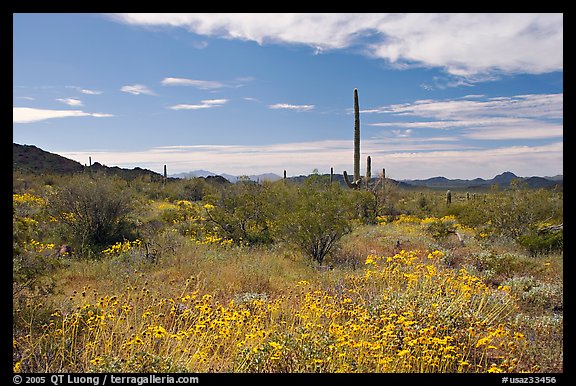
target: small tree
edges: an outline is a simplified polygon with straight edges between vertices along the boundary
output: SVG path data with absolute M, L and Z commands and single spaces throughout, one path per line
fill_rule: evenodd
M 334 248 L 342 237 L 352 230 L 351 220 L 354 216 L 354 208 L 351 199 L 350 191 L 343 191 L 339 185 L 327 185 L 311 182 L 298 188 L 293 196 L 292 209 L 283 215 L 281 227 L 285 240 L 295 245 L 304 253 L 321 265 L 325 258 Z
M 129 237 L 131 232 L 131 225 L 128 217 L 132 210 L 132 199 L 131 190 L 127 187 L 126 182 L 117 177 L 95 176 L 75 175 L 68 183 L 61 187 L 53 199 L 52 207 L 62 226 L 60 230 L 62 238 L 67 240 L 82 254 L 95 252 L 100 248 Z

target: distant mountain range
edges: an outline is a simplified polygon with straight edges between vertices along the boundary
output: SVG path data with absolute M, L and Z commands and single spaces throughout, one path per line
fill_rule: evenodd
M 402 180 L 408 184 L 414 186 L 442 189 L 484 189 L 493 185 L 498 185 L 502 187 L 508 187 L 513 180 L 519 180 L 524 183 L 529 187 L 534 188 L 546 188 L 553 187 L 557 185 L 563 186 L 563 175 L 559 175 L 551 177 L 518 177 L 513 173 L 508 171 L 487 180 L 481 178 L 477 178 L 472 180 L 452 179 L 448 179 L 444 177 L 437 177 L 421 180 Z
M 519 180 L 532 188 L 551 188 L 557 185 L 563 188 L 563 175 L 548 177 L 519 177 L 510 172 L 505 172 L 490 179 L 475 178 L 471 180 L 453 179 L 448 179 L 444 177 L 436 177 L 419 180 L 404 180 L 398 181 L 390 180 L 399 187 L 408 189 L 424 187 L 434 189 L 456 189 L 479 190 L 488 188 L 495 184 L 501 187 L 508 187 L 513 180 Z M 40 174 L 44 173 L 71 174 L 85 171 L 85 166 L 76 161 L 43 150 L 33 145 L 22 145 L 13 143 L 13 171 Z M 172 174 L 168 178 L 195 178 L 199 177 L 222 182 L 228 181 L 234 183 L 240 179 L 248 177 L 251 181 L 275 181 L 283 178 L 273 173 L 269 173 L 246 176 L 235 176 L 228 174 L 218 174 L 204 170 L 196 170 L 191 172 Z M 125 179 L 130 180 L 139 176 L 148 176 L 152 180 L 162 180 L 163 176 L 150 170 L 137 167 L 133 169 L 126 169 L 115 166 L 109 167 L 96 162 L 92 164 L 92 172 L 104 171 L 108 174 L 118 175 Z M 288 180 L 298 182 L 304 181 L 309 176 L 301 175 L 287 178 Z M 335 174 L 333 179 L 343 185 L 344 181 L 342 174 Z
M 171 173 L 170 177 L 185 179 L 200 177 L 209 177 L 220 176 L 226 178 L 230 182 L 234 183 L 243 178 L 247 178 L 255 182 L 260 181 L 275 181 L 283 178 L 273 173 L 267 173 L 254 175 L 244 176 L 236 176 L 224 173 L 220 174 L 204 170 L 195 170 L 195 171 L 172 174 Z
M 519 180 L 527 184 L 528 187 L 535 188 L 549 188 L 558 185 L 563 186 L 563 175 L 559 175 L 551 177 L 519 177 L 511 172 L 505 172 L 487 180 L 480 178 L 476 178 L 471 180 L 455 179 L 448 179 L 444 177 L 433 177 L 428 179 L 392 181 L 402 188 L 409 188 L 424 187 L 434 189 L 467 189 L 471 190 L 488 188 L 494 185 L 498 185 L 502 187 L 508 187 L 513 180 Z M 189 172 L 174 174 L 170 177 L 181 178 L 189 178 L 215 176 L 218 174 L 205 170 L 197 170 Z M 267 173 L 263 174 L 246 176 L 253 181 L 276 181 L 283 177 L 273 173 Z M 231 182 L 236 182 L 240 177 L 227 174 L 219 174 Z M 300 182 L 305 180 L 308 176 L 303 175 L 299 176 L 288 177 L 288 180 Z M 334 174 L 334 180 L 344 184 L 344 180 L 342 174 Z

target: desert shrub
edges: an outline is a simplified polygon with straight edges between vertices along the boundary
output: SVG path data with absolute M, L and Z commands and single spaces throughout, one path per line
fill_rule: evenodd
M 539 254 L 550 253 L 556 251 L 563 251 L 563 230 L 557 230 L 555 231 L 546 232 L 532 231 L 519 237 L 518 240 L 519 244 L 527 249 L 530 254 L 534 256 Z
M 117 177 L 76 175 L 68 182 L 59 188 L 52 200 L 51 205 L 54 217 L 58 219 L 59 228 L 62 239 L 68 240 L 80 254 L 86 254 L 92 256 L 110 244 L 119 241 L 132 238 L 134 226 L 129 217 L 133 209 L 132 192 L 127 186 L 126 182 Z
M 511 237 L 517 239 L 532 232 L 535 227 L 542 222 L 551 221 L 561 223 L 563 216 L 562 193 L 543 189 L 530 189 L 519 183 L 512 183 L 509 190 L 503 191 L 494 188 L 481 200 L 470 200 L 457 215 L 461 223 L 472 227 L 485 226 L 489 232 L 497 235 Z
M 434 238 L 438 240 L 445 238 L 449 235 L 456 232 L 457 219 L 453 216 L 445 216 L 441 218 L 429 217 L 423 220 L 422 220 L 421 224 L 424 230 Z
M 515 276 L 505 281 L 503 285 L 510 287 L 510 292 L 518 298 L 522 307 L 527 311 L 534 312 L 555 311 L 563 309 L 563 284 L 542 282 L 531 276 Z
M 30 241 L 16 238 L 12 264 L 13 274 L 13 329 L 14 333 L 37 331 L 49 319 L 50 307 L 47 297 L 56 293 L 57 289 L 56 285 L 58 269 L 63 267 L 62 261 L 55 255 L 54 245 L 42 243 L 32 239 Z
M 331 252 L 341 238 L 352 230 L 352 219 L 356 217 L 358 213 L 355 205 L 354 198 L 356 192 L 342 189 L 337 185 L 322 185 L 311 183 L 307 183 L 297 188 L 290 199 L 291 209 L 281 215 L 281 230 L 284 240 L 294 245 L 312 259 L 321 264 L 326 256 Z
M 13 194 L 13 282 L 13 296 L 25 299 L 36 296 L 43 296 L 53 292 L 54 282 L 52 275 L 60 264 L 56 256 L 54 244 L 40 242 L 44 233 L 43 224 L 47 217 L 46 213 L 47 203 L 45 199 L 30 193 Z
M 275 200 L 271 196 L 272 184 L 266 183 L 261 185 L 248 181 L 241 181 L 235 184 L 222 186 L 219 196 L 207 198 L 208 203 L 204 205 L 204 216 L 208 224 L 213 226 L 212 232 L 221 238 L 250 245 L 265 244 L 271 244 L 274 240 L 271 227 L 277 209 Z

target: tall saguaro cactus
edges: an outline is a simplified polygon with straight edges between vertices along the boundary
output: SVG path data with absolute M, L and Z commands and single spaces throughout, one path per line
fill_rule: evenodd
M 351 182 L 346 171 L 344 171 L 344 178 L 347 185 L 351 188 L 357 189 L 360 187 L 362 178 L 360 175 L 360 119 L 358 97 L 358 91 L 356 87 L 354 90 L 354 177 Z
M 355 87 L 354 92 L 354 179 L 355 181 L 360 179 L 360 119 L 359 108 L 358 95 L 358 91 Z

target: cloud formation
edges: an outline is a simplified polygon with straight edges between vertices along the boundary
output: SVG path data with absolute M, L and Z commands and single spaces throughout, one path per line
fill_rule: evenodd
M 400 68 L 414 66 L 443 68 L 448 74 L 476 81 L 491 73 L 523 73 L 538 74 L 563 70 L 563 13 L 503 13 L 471 14 L 461 13 L 439 14 L 430 13 L 378 14 L 340 14 L 336 13 L 308 14 L 281 13 L 277 14 L 224 13 L 164 14 L 141 14 L 127 13 L 110 15 L 116 21 L 133 25 L 183 27 L 196 34 L 216 37 L 254 41 L 260 44 L 272 43 L 301 44 L 313 47 L 317 53 L 322 51 L 355 47 L 366 55 L 386 60 L 392 65 Z
M 183 78 L 167 77 L 162 80 L 160 84 L 167 86 L 189 86 L 194 87 L 201 90 L 215 90 L 228 87 L 231 88 L 241 87 L 246 83 L 254 79 L 251 77 L 242 77 L 229 81 L 201 80 L 195 79 Z
M 229 101 L 226 99 L 212 99 L 208 100 L 202 100 L 200 104 L 179 104 L 168 107 L 173 110 L 192 110 L 205 109 L 219 107 L 223 105 Z
M 76 86 L 66 86 L 66 88 L 69 88 L 74 89 L 84 94 L 89 95 L 99 95 L 103 93 L 102 91 L 96 90 L 86 89 Z
M 150 90 L 147 86 L 139 84 L 135 84 L 133 85 L 128 85 L 121 87 L 121 91 L 135 95 L 139 95 L 143 94 L 148 95 L 157 95 L 151 90 Z
M 91 95 L 98 95 L 102 94 L 102 91 L 86 89 L 80 89 L 79 91 L 84 94 Z
M 200 80 L 191 79 L 183 78 L 177 78 L 169 77 L 162 80 L 161 83 L 162 85 L 175 86 L 190 86 L 195 87 L 199 89 L 205 90 L 209 90 L 221 88 L 227 86 L 223 83 L 218 81 Z
M 56 99 L 56 101 L 66 104 L 70 106 L 83 106 L 82 101 L 78 99 L 74 98 L 58 98 L 60 99 Z
M 57 110 L 43 109 L 20 107 L 13 107 L 13 123 L 28 123 L 37 122 L 49 119 L 57 118 L 89 116 L 101 118 L 102 117 L 113 117 L 113 114 L 93 113 L 89 113 L 79 110 Z
M 274 104 L 267 106 L 271 109 L 283 109 L 299 111 L 308 111 L 314 109 L 315 105 L 298 105 L 282 103 L 277 103 L 279 104 Z
M 425 121 L 379 122 L 368 123 L 369 126 L 414 129 L 434 129 L 450 131 L 457 131 L 462 138 L 488 140 L 533 139 L 561 138 L 563 134 L 563 94 L 531 94 L 508 97 L 487 98 L 477 95 L 470 95 L 466 99 L 434 100 L 419 100 L 412 103 L 396 104 L 373 109 L 364 110 L 364 113 L 388 114 L 393 116 L 425 118 Z

